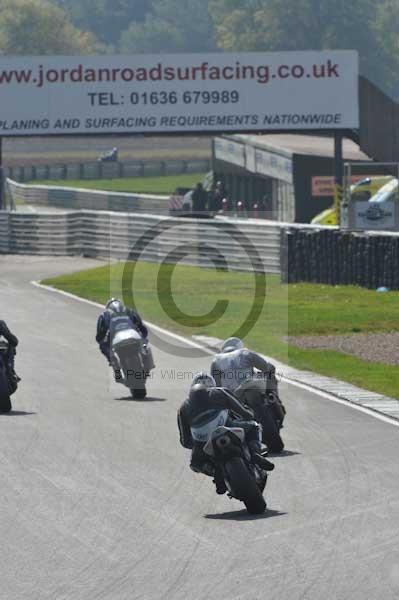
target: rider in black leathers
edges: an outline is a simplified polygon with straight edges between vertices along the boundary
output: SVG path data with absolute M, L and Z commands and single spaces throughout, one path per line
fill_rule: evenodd
M 16 351 L 15 349 L 18 344 L 18 339 L 9 329 L 4 320 L 0 320 L 0 337 L 4 337 L 7 341 L 9 346 L 6 358 L 7 368 L 11 380 L 15 385 L 20 379 L 14 369 L 14 362 Z
M 254 420 L 252 410 L 245 408 L 227 389 L 215 387 L 215 382 L 213 378 L 205 373 L 199 373 L 194 377 L 188 397 L 181 406 L 178 412 L 178 424 L 180 436 L 180 442 L 184 448 L 192 449 L 190 468 L 196 472 L 201 472 L 210 475 L 202 468 L 212 460 L 203 451 L 204 444 L 193 440 L 190 427 L 195 424 L 196 420 L 203 419 L 206 413 L 214 414 L 218 410 L 222 411 L 228 409 L 229 415 L 226 426 L 234 426 L 244 429 L 247 442 L 253 461 L 262 468 L 266 470 L 272 470 L 275 466 L 262 455 L 261 434 L 261 426 Z M 218 468 L 214 466 L 214 480 L 218 494 L 226 493 L 226 488 L 223 475 Z

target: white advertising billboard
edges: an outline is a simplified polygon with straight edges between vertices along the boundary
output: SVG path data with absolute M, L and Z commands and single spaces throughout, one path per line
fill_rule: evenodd
M 209 54 L 89 56 L 0 57 L 0 136 L 67 134 L 149 133 L 326 129 L 358 128 L 358 59 L 356 51 L 305 51 L 301 52 L 252 53 L 213 53 Z

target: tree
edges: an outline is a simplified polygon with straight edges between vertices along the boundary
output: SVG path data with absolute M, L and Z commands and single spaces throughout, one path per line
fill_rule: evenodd
M 100 41 L 107 44 L 115 45 L 118 42 L 122 32 L 128 28 L 131 23 L 139 23 L 143 22 L 146 16 L 150 11 L 152 6 L 152 0 L 56 0 L 69 14 L 74 24 L 79 27 L 93 31 Z
M 95 39 L 92 34 L 81 31 L 73 26 L 62 9 L 55 6 L 46 0 L 0 0 L 0 50 L 1 54 L 34 55 L 61 54 L 88 54 L 93 52 L 95 48 Z
M 225 50 L 266 50 L 270 51 L 320 49 L 358 49 L 360 57 L 361 71 L 377 83 L 388 88 L 398 65 L 397 53 L 393 56 L 394 36 L 386 36 L 384 31 L 390 28 L 389 18 L 384 20 L 382 14 L 386 2 L 396 5 L 398 11 L 398 0 L 386 0 L 382 2 L 371 0 L 287 0 L 250 0 L 245 3 L 241 0 L 210 0 L 209 7 L 216 28 L 218 44 Z
M 216 49 L 213 26 L 207 7 L 207 3 L 202 0 L 158 0 L 153 2 L 153 12 L 148 14 L 143 24 L 134 23 L 121 35 L 120 49 L 124 52 L 183 52 L 210 51 Z

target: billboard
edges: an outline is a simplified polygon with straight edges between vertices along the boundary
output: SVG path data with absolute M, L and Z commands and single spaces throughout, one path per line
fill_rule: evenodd
M 305 51 L 301 52 L 249 53 L 212 53 L 208 54 L 89 56 L 0 57 L 0 136 L 69 134 L 146 133 L 213 132 L 358 128 L 358 57 L 356 51 Z

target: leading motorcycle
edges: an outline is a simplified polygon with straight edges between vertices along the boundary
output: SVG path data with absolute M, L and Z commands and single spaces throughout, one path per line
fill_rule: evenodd
M 120 378 L 116 377 L 116 381 L 123 384 L 128 387 L 134 399 L 143 399 L 147 396 L 146 381 L 150 372 L 155 366 L 153 362 L 151 350 L 138 331 L 132 328 L 117 331 L 113 338 L 111 349 L 111 363 L 115 370 L 120 374 Z
M 12 411 L 12 406 L 10 397 L 16 390 L 18 386 L 17 379 L 8 364 L 9 354 L 9 342 L 1 340 L 0 343 L 0 413 L 6 413 Z

